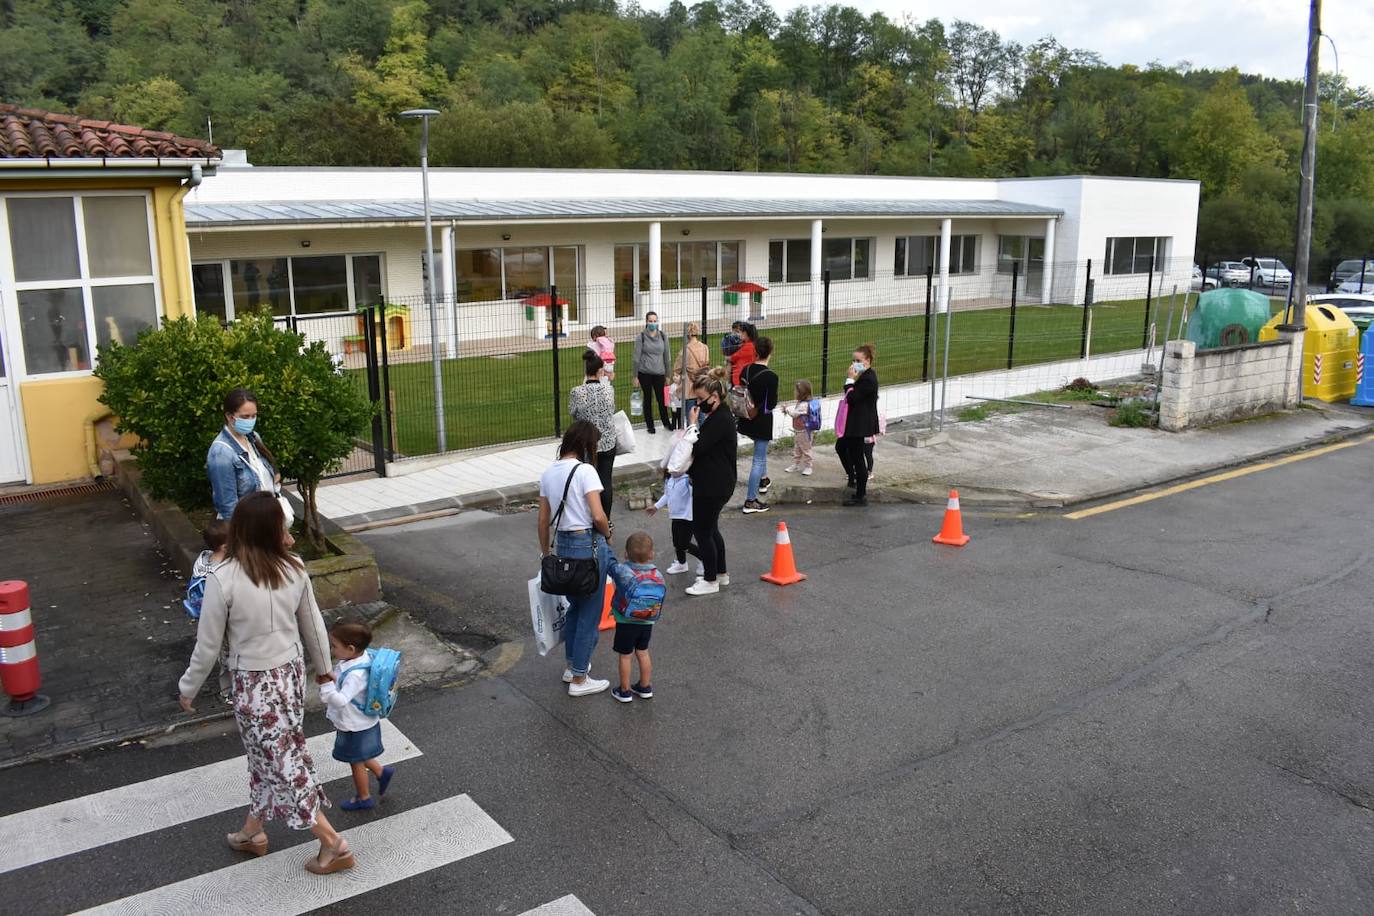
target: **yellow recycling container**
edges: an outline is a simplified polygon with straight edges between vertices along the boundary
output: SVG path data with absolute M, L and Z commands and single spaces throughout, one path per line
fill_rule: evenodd
M 1347 401 L 1355 394 L 1357 380 L 1356 362 L 1358 358 L 1360 341 L 1357 329 L 1351 320 L 1339 309 L 1328 305 L 1308 304 L 1305 310 L 1305 326 L 1302 389 L 1303 395 L 1328 402 Z M 1278 340 L 1277 326 L 1282 324 L 1284 315 L 1280 311 L 1260 330 L 1259 341 Z

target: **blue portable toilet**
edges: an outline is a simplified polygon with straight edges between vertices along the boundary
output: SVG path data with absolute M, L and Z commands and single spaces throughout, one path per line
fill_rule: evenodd
M 1371 324 L 1362 337 L 1360 349 L 1357 359 L 1357 379 L 1356 392 L 1350 403 L 1356 406 L 1374 406 L 1374 363 L 1369 362 L 1374 359 L 1374 324 Z M 1369 371 L 1366 370 L 1369 363 Z

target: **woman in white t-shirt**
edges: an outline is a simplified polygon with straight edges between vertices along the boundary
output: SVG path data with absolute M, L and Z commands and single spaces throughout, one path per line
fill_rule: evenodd
M 607 690 L 610 681 L 588 678 L 591 655 L 598 640 L 609 551 L 610 528 L 600 497 L 602 485 L 595 468 L 600 431 L 588 421 L 576 421 L 567 429 L 559 449 L 559 458 L 540 476 L 538 533 L 541 557 L 550 554 L 550 526 L 557 515 L 556 549 L 559 556 L 570 558 L 596 558 L 598 565 L 600 587 L 589 595 L 570 597 L 564 630 L 567 667 L 563 675 L 570 696 L 584 696 Z

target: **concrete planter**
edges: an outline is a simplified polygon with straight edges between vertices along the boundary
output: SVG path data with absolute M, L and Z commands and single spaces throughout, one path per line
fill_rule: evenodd
M 380 576 L 373 552 L 356 538 L 335 528 L 325 522 L 327 546 L 332 555 L 307 562 L 306 569 L 311 578 L 320 608 L 325 610 L 352 605 L 363 605 L 381 601 Z M 127 452 L 116 453 L 116 479 L 121 490 L 180 571 L 189 578 L 194 562 L 203 548 L 201 536 L 184 512 L 173 503 L 154 499 L 140 484 L 141 473 L 134 458 Z

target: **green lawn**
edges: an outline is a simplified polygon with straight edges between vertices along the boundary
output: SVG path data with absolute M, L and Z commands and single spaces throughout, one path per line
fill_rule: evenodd
M 442 365 L 448 448 L 452 450 L 553 436 L 552 359 L 549 350 L 501 357 L 475 357 L 445 360 Z M 876 367 L 883 385 L 921 380 L 925 319 L 922 315 L 832 323 L 830 330 L 829 393 L 840 391 L 853 347 L 867 341 L 877 348 Z M 1075 306 L 1020 306 L 1017 312 L 1014 366 L 1072 359 L 1079 354 L 1083 311 Z M 432 367 L 428 362 L 391 366 L 390 383 L 396 408 L 397 452 L 411 457 L 436 451 Z M 990 309 L 954 313 L 948 369 L 952 375 L 1007 368 L 1010 309 Z M 764 324 L 760 331 L 773 339 L 775 350 L 771 364 L 778 373 L 788 397 L 795 379 L 808 378 L 819 395 L 823 328 L 816 326 L 769 328 Z M 1098 304 L 1093 307 L 1092 354 L 1138 349 L 1143 338 L 1144 300 Z M 581 381 L 581 339 L 560 347 L 561 404 L 557 405 L 566 425 L 567 389 Z M 615 384 L 620 407 L 629 410 L 632 341 L 617 346 L 617 363 L 622 367 Z M 1155 301 L 1157 321 L 1167 319 L 1168 299 Z M 944 337 L 945 320 L 933 319 L 933 332 Z M 708 341 L 719 362 L 718 335 Z M 932 358 L 931 375 L 939 369 Z

